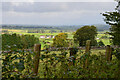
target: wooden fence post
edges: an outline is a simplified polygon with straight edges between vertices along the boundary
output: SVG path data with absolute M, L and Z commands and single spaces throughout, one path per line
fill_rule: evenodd
M 89 56 L 86 58 L 89 58 L 90 54 L 91 45 L 90 47 L 91 40 L 87 40 L 86 43 L 85 55 L 86 54 Z M 87 68 L 89 64 L 88 61 L 88 59 L 86 59 L 84 65 L 85 68 Z
M 34 51 L 35 55 L 34 58 L 34 62 L 33 67 L 34 65 L 33 71 L 35 75 L 37 75 L 39 66 L 39 60 L 41 48 L 41 44 L 35 44 L 34 47 Z
M 106 52 L 105 56 L 106 54 L 106 59 L 107 61 L 111 61 L 112 59 L 112 49 L 109 44 L 108 46 L 107 44 L 106 48 Z

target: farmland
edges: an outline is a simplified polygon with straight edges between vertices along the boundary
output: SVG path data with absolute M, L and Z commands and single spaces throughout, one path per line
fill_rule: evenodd
M 6 31 L 10 34 L 17 33 L 15 34 L 26 35 L 33 35 L 38 38 L 39 38 L 41 44 L 44 45 L 43 41 L 48 42 L 51 44 L 53 43 L 53 39 L 51 38 L 40 38 L 41 35 L 44 36 L 48 35 L 47 36 L 53 35 L 54 36 L 55 36 L 60 33 L 61 33 L 60 30 L 53 30 L 56 32 L 50 33 L 50 30 L 44 30 L 44 32 L 42 33 L 38 32 L 40 33 L 28 33 L 29 29 L 3 29 L 3 31 Z M 97 42 L 99 42 L 101 39 L 105 45 L 109 45 L 110 44 L 109 37 L 111 37 L 107 34 L 104 33 L 108 31 L 109 30 L 105 31 L 98 31 L 98 33 L 96 37 Z M 62 31 L 68 34 L 68 39 L 73 39 L 73 35 L 75 31 L 71 31 L 65 32 L 64 30 Z M 107 38 L 100 38 L 104 36 L 107 36 Z M 38 29 L 33 29 L 33 31 L 36 31 Z M 7 32 L 2 32 L 5 33 Z M 40 30 L 39 28 L 38 30 Z M 43 49 L 43 46 L 42 47 Z

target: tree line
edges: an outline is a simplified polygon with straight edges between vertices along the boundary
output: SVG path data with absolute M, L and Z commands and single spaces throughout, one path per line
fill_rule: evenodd
M 33 47 L 35 43 L 39 43 L 39 39 L 37 38 L 33 35 L 21 35 L 17 34 L 13 33 L 15 34 L 2 34 L 2 50 L 7 50 L 16 48 L 21 49 L 27 49 Z

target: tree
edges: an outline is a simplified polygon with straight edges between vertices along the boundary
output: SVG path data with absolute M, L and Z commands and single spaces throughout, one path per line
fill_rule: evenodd
M 68 46 L 67 37 L 68 37 L 67 33 L 60 33 L 54 37 L 53 42 L 53 46 L 58 47 L 67 47 Z
M 111 26 L 109 34 L 112 36 L 112 41 L 114 45 L 119 45 L 120 47 L 120 1 L 116 1 L 118 2 L 118 5 L 116 7 L 114 12 L 106 12 L 102 14 L 105 18 L 104 17 L 104 21 L 107 23 L 105 24 L 109 24 Z
M 91 40 L 91 45 L 93 46 L 97 44 L 97 40 L 96 42 L 95 38 L 97 34 L 97 30 L 95 26 L 84 26 L 78 29 L 77 30 L 74 35 L 73 37 L 75 42 L 78 42 L 79 44 L 79 46 L 85 46 L 86 40 Z

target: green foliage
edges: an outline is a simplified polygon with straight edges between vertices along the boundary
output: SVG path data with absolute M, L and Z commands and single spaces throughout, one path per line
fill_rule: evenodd
M 70 51 L 73 53 L 77 53 L 78 52 L 78 48 L 74 47 L 73 48 L 72 47 Z
M 32 35 L 25 35 L 11 34 L 2 34 L 2 50 L 8 50 L 8 48 L 11 49 L 15 48 L 20 49 L 26 48 L 24 49 L 30 48 L 34 46 L 34 44 L 39 42 L 39 39 L 35 37 Z
M 97 44 L 97 40 L 96 42 L 95 38 L 97 35 L 97 30 L 95 26 L 83 26 L 83 27 L 78 29 L 74 35 L 74 37 L 73 37 L 75 42 L 79 41 L 77 42 L 79 42 L 79 46 L 85 46 L 85 44 L 87 40 L 91 40 L 91 42 L 92 40 L 91 45 L 93 45 L 93 46 Z
M 65 55 L 67 53 L 65 52 L 63 53 L 59 55 L 58 55 L 54 53 L 50 55 L 51 54 L 47 55 L 44 55 L 42 60 L 45 61 L 43 65 L 44 65 L 43 72 L 41 73 L 44 73 L 45 71 L 44 77 L 47 78 L 117 78 L 116 75 L 117 69 L 116 71 L 118 65 L 117 64 L 117 60 L 115 59 L 110 62 L 107 62 L 105 58 L 105 56 L 101 55 L 99 56 L 95 55 L 91 55 L 90 54 L 89 59 L 87 54 L 83 54 L 83 56 L 79 56 L 81 57 L 79 59 L 75 61 L 75 65 L 74 66 L 72 65 L 68 65 L 73 61 L 74 61 L 72 57 L 75 57 L 73 56 L 67 58 Z M 83 67 L 83 65 L 85 61 L 85 59 L 88 59 L 89 63 L 89 65 L 87 69 Z
M 118 49 L 115 49 L 113 54 L 117 57 L 118 60 L 120 60 L 120 48 L 116 48 Z
M 105 24 L 109 24 L 111 26 L 110 31 L 112 32 L 108 33 L 112 36 L 112 41 L 114 45 L 119 45 L 120 47 L 120 8 L 119 10 L 120 5 L 120 1 L 118 1 L 118 6 L 116 7 L 115 12 L 109 12 L 103 13 L 103 16 L 105 16 L 104 21 L 107 23 Z
M 108 34 L 112 35 L 112 43 L 115 45 L 119 45 L 120 47 L 120 26 L 119 28 L 120 24 L 119 26 L 111 26 L 110 31 L 112 32 Z
M 101 40 L 98 42 L 98 46 L 105 46 L 102 40 Z
M 2 52 L 2 77 L 5 78 L 15 78 L 16 79 L 25 78 L 29 76 L 31 76 L 32 70 L 31 69 L 33 65 L 32 61 L 31 60 L 33 56 L 33 52 L 31 51 L 17 50 L 13 50 L 15 51 Z
M 78 54 L 77 54 L 73 56 L 68 57 L 68 52 L 64 51 L 59 54 L 57 53 L 51 53 L 48 51 L 47 50 L 43 53 L 41 53 L 40 58 L 40 66 L 38 75 L 36 76 L 33 75 L 32 66 L 33 68 L 33 61 L 32 61 L 35 54 L 34 55 L 33 51 L 15 50 L 8 53 L 3 52 L 2 55 L 3 56 L 2 59 L 3 60 L 2 65 L 2 74 L 3 78 L 12 78 L 12 77 L 16 79 L 23 78 L 118 78 L 118 76 L 116 76 L 119 69 L 118 66 L 118 62 L 116 58 L 114 58 L 111 62 L 107 62 L 104 55 L 98 55 L 100 56 L 94 55 L 90 55 L 88 59 L 88 54 L 82 53 L 84 52 L 78 52 L 83 56 L 78 56 Z M 83 66 L 86 59 L 88 60 L 89 64 L 88 68 L 84 68 L 84 66 Z M 75 52 L 78 51 L 75 47 L 74 50 Z M 72 62 L 76 65 L 71 65 L 71 63 Z M 76 60 L 73 60 L 75 56 Z
M 58 47 L 67 47 L 68 45 L 67 39 L 68 35 L 67 33 L 59 33 L 58 36 L 57 34 L 53 40 L 53 46 Z

